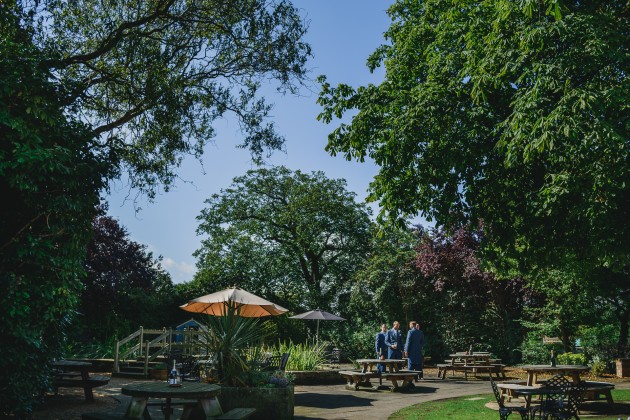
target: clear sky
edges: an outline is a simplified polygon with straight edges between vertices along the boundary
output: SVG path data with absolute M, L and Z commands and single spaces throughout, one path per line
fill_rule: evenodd
M 112 192 L 107 198 L 109 205 L 109 214 L 116 218 L 127 228 L 132 240 L 148 246 L 155 256 L 162 255 L 164 268 L 171 274 L 175 283 L 190 281 L 196 270 L 193 252 L 199 248 L 201 239 L 195 233 L 198 223 L 196 218 L 204 207 L 204 200 L 230 185 L 233 178 L 254 168 L 248 151 L 235 148 L 242 138 L 234 121 L 226 120 L 217 124 L 218 134 L 211 145 L 206 148 L 202 164 L 189 157 L 179 171 L 181 180 L 169 192 L 158 195 L 152 204 L 141 196 L 135 203 L 142 209 L 136 214 L 133 201 L 135 194 L 122 182 L 112 183 Z M 385 42 L 383 35 L 391 23 L 385 11 L 393 0 L 293 0 L 310 26 L 306 39 L 312 45 L 313 57 L 308 64 L 312 80 L 324 73 L 331 84 L 346 83 L 356 87 L 370 83 L 379 84 L 383 77 L 383 70 L 371 74 L 365 64 L 368 57 L 377 47 Z M 330 178 L 343 178 L 347 180 L 348 189 L 356 193 L 358 202 L 366 198 L 368 185 L 379 168 L 371 163 L 348 162 L 342 157 L 332 157 L 324 151 L 328 135 L 337 125 L 328 126 L 315 119 L 321 109 L 316 103 L 319 87 L 313 82 L 310 87 L 303 88 L 299 97 L 274 95 L 265 97 L 276 105 L 271 113 L 278 132 L 285 137 L 286 153 L 276 152 L 268 163 L 306 172 L 321 170 Z

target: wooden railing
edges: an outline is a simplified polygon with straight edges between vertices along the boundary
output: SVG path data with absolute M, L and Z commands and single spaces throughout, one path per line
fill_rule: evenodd
M 139 328 L 139 330 L 116 342 L 114 362 L 114 372 L 120 372 L 120 365 L 125 362 L 131 360 L 144 362 L 144 374 L 148 374 L 149 363 L 155 361 L 158 357 L 171 355 L 175 351 L 180 354 L 189 355 L 202 355 L 206 353 L 205 346 L 205 335 L 204 331 L 205 327 L 201 326 L 200 330 L 194 329 L 176 330 L 164 328 L 160 330 Z M 148 337 L 153 337 L 150 341 Z

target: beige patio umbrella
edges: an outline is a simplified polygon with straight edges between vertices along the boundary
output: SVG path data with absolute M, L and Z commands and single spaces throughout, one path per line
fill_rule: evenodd
M 218 316 L 223 315 L 226 309 L 228 302 L 232 301 L 235 306 L 240 310 L 239 315 L 243 317 L 260 317 L 283 314 L 289 310 L 280 306 L 239 288 L 234 287 L 217 292 L 194 299 L 179 307 L 190 312 L 203 313 Z

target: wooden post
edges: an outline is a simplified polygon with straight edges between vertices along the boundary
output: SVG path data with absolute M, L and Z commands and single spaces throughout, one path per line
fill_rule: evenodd
M 115 350 L 114 368 L 114 372 L 118 373 L 120 372 L 119 363 L 119 355 L 120 345 L 118 340 L 117 339 Z
M 145 376 L 148 375 L 148 368 L 149 350 L 149 342 L 147 339 L 146 344 L 146 349 L 144 367 L 144 374 Z
M 138 346 L 140 350 L 140 352 L 139 356 L 142 357 L 143 355 L 143 348 L 142 344 L 144 341 L 144 333 L 143 328 L 144 327 L 140 326 L 139 344 Z

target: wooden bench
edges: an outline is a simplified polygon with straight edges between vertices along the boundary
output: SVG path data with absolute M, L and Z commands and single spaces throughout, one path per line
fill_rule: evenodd
M 340 371 L 339 374 L 347 380 L 346 388 L 351 389 L 358 390 L 359 386 L 363 386 L 372 388 L 372 385 L 370 381 L 371 378 L 377 378 L 382 375 L 378 372 L 371 372 L 349 371 Z
M 606 382 L 584 381 L 586 391 L 584 396 L 585 400 L 592 401 L 596 401 L 601 399 L 605 399 L 609 404 L 613 404 L 613 399 L 611 394 L 611 390 L 615 388 L 614 384 Z M 602 394 L 604 398 L 601 398 Z
M 65 373 L 57 376 L 53 381 L 53 387 L 56 394 L 59 388 L 65 388 L 78 387 L 83 388 L 86 400 L 92 402 L 94 399 L 92 389 L 101 386 L 108 384 L 111 378 L 108 376 L 89 376 L 86 380 L 82 377 L 77 377 L 71 373 Z
M 451 370 L 454 376 L 456 371 L 463 371 L 466 381 L 468 376 L 468 372 L 474 373 L 475 375 L 480 372 L 487 372 L 491 377 L 493 373 L 496 374 L 497 379 L 505 378 L 504 365 L 500 364 L 488 365 L 477 365 L 449 364 L 437 364 L 438 370 L 438 377 L 444 379 L 445 379 L 447 371 Z
M 382 373 L 380 376 L 380 379 L 385 380 L 389 380 L 392 384 L 391 391 L 403 391 L 408 389 L 413 382 L 415 378 L 417 378 L 420 372 L 414 371 L 403 371 L 401 372 Z M 402 379 L 402 383 L 399 386 L 398 381 Z

